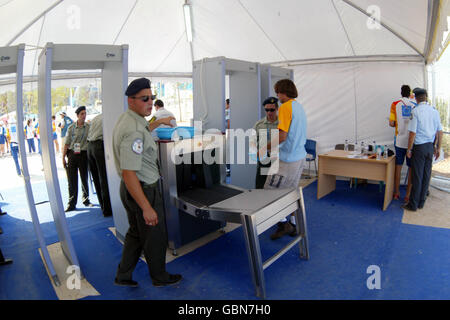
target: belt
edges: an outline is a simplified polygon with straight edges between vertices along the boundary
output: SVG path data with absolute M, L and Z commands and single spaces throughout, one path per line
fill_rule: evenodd
M 98 143 L 103 142 L 103 139 L 98 139 L 96 140 L 90 140 L 87 142 L 92 143 Z
M 154 188 L 158 187 L 159 180 L 155 182 L 151 184 L 150 184 L 140 181 L 140 183 L 143 189 L 144 188 Z
M 74 153 L 75 155 L 79 154 L 79 153 L 75 153 L 74 150 L 70 149 L 68 149 L 68 153 Z M 80 150 L 80 153 L 88 153 L 87 152 L 87 150 Z

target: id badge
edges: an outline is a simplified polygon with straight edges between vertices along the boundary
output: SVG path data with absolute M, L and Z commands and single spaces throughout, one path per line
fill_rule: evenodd
M 76 154 L 80 154 L 81 152 L 81 144 L 79 143 L 74 143 L 74 153 Z

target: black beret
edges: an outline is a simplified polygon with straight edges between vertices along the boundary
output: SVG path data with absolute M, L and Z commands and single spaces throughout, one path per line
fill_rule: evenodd
M 149 79 L 145 78 L 141 78 L 133 80 L 129 85 L 125 93 L 126 96 L 132 96 L 136 94 L 140 91 L 144 89 L 150 89 L 151 87 L 151 83 Z
M 77 108 L 75 112 L 77 115 L 82 111 L 87 109 L 86 108 L 85 106 L 81 106 Z
M 424 94 L 427 95 L 427 91 L 425 89 L 421 88 L 416 88 L 413 90 L 413 94 L 414 92 L 415 96 L 419 96 Z
M 279 99 L 272 97 L 267 98 L 265 101 L 264 99 L 263 106 L 265 106 L 267 104 L 277 104 L 278 100 Z

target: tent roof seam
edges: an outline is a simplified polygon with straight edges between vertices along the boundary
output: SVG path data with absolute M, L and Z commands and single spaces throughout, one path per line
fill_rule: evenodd
M 9 41 L 7 42 L 6 46 L 9 46 L 26 31 L 43 16 L 47 13 L 51 11 L 57 6 L 63 2 L 65 0 L 58 0 L 58 2 L 56 2 L 51 6 L 45 10 L 41 13 L 27 25 L 17 34 Z
M 421 56 L 424 57 L 424 54 L 418 49 L 394 30 L 383 22 L 382 22 L 380 17 L 380 20 L 378 21 L 380 25 L 390 32 L 406 44 L 415 51 Z M 348 5 L 359 11 L 365 15 L 370 17 L 367 12 L 349 0 L 340 0 L 342 1 Z
M 342 20 L 342 18 L 337 9 L 334 0 L 331 0 L 332 3 L 337 15 L 346 35 L 348 41 L 350 45 L 353 55 L 353 56 L 357 56 L 356 55 L 353 45 L 351 41 L 348 33 Z

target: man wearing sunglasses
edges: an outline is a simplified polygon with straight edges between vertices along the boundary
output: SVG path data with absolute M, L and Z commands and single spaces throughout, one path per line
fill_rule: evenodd
M 170 124 L 171 117 L 157 120 L 149 124 L 145 118 L 151 114 L 153 99 L 150 80 L 143 78 L 139 78 L 130 83 L 125 93 L 128 98 L 128 110 L 120 116 L 114 128 L 113 145 L 115 165 L 118 173 L 121 178 L 120 193 L 121 200 L 127 213 L 129 228 L 125 237 L 122 257 L 118 267 L 114 284 L 121 286 L 137 287 L 138 283 L 132 280 L 132 273 L 136 266 L 142 251 L 146 260 L 153 285 L 159 287 L 178 283 L 183 277 L 178 274 L 170 274 L 166 271 L 165 260 L 166 255 L 167 239 L 162 199 L 159 186 L 159 178 L 158 153 L 157 146 L 151 135 L 150 131 L 160 124 Z
M 266 144 L 271 141 L 271 130 L 278 130 L 278 123 L 279 125 L 278 116 L 278 99 L 273 97 L 269 97 L 262 103 L 266 113 L 266 116 L 260 120 L 256 122 L 253 128 L 256 132 L 258 149 L 260 149 L 260 138 L 263 134 L 266 138 L 265 142 Z M 257 166 L 257 170 L 255 182 L 255 189 L 263 189 L 267 176 L 268 175 L 261 174 L 261 168 L 267 168 L 271 165 L 270 161 L 265 161 L 261 162 L 261 159 L 258 159 Z M 270 153 L 267 157 L 270 158 Z

